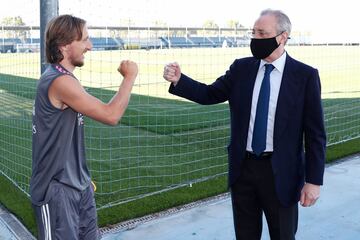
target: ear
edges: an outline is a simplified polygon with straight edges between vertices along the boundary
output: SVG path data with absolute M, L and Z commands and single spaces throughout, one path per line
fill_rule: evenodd
M 290 39 L 289 34 L 288 32 L 284 32 L 285 38 L 286 39 Z
M 63 52 L 67 52 L 68 50 L 68 45 L 62 45 L 64 46 L 59 46 L 59 50 L 63 53 Z
M 289 33 L 287 32 L 283 32 L 281 35 L 283 40 L 282 41 L 283 44 L 285 45 L 286 44 L 288 39 L 291 39 L 289 37 Z

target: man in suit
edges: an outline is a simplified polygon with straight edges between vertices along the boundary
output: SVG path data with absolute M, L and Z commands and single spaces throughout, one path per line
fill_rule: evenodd
M 228 101 L 231 114 L 231 136 L 228 148 L 229 164 L 229 185 L 231 192 L 236 239 L 252 240 L 261 238 L 262 226 L 262 216 L 264 212 L 268 225 L 271 239 L 295 239 L 298 222 L 298 202 L 305 207 L 312 206 L 319 197 L 323 180 L 326 140 L 321 99 L 320 79 L 317 70 L 290 57 L 284 48 L 291 31 L 291 23 L 288 17 L 282 11 L 267 9 L 262 12 L 254 24 L 250 46 L 253 56 L 235 60 L 226 73 L 210 85 L 200 83 L 181 73 L 180 66 L 176 63 L 167 64 L 164 68 L 164 78 L 171 83 L 169 92 L 201 104 L 215 104 Z

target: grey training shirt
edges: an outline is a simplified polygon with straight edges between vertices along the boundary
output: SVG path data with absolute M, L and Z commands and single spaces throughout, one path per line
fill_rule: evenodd
M 48 94 L 49 87 L 55 79 L 65 74 L 75 78 L 72 73 L 68 72 L 65 68 L 58 64 L 50 64 L 41 77 L 37 85 L 37 91 L 33 108 L 32 143 L 32 176 L 30 182 L 30 193 L 32 203 L 39 206 L 48 202 L 51 198 L 53 194 L 51 190 L 51 183 L 56 181 L 81 191 L 90 185 L 90 176 L 86 164 L 84 141 L 84 126 L 83 115 L 75 111 L 69 107 L 63 110 L 57 108 L 53 106 L 49 99 Z

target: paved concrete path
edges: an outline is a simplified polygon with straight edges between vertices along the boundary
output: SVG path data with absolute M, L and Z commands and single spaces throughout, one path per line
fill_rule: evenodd
M 35 239 L 31 234 L 22 224 L 17 218 L 0 205 L 0 240 L 35 240 Z
M 328 166 L 325 170 L 325 176 L 324 185 L 321 190 L 321 196 L 316 205 L 310 208 L 299 207 L 300 212 L 299 229 L 297 236 L 297 240 L 360 240 L 360 155 L 357 155 L 340 162 Z M 155 216 L 147 216 L 140 219 L 123 223 L 113 229 L 102 229 L 103 235 L 101 240 L 135 240 L 139 239 L 150 240 L 230 240 L 235 239 L 234 235 L 231 205 L 229 194 L 225 194 L 200 203 L 193 203 L 186 206 L 185 209 L 178 211 L 176 210 L 160 213 Z M 34 239 L 18 220 L 0 206 L 0 240 Z M 266 223 L 264 224 L 263 235 L 263 240 L 269 240 Z
M 324 186 L 321 189 L 321 196 L 316 205 L 312 207 L 308 208 L 299 207 L 299 230 L 296 236 L 297 240 L 360 240 L 360 155 L 357 155 L 343 161 L 328 166 L 325 170 Z M 235 239 L 234 232 L 230 196 L 227 194 L 198 206 L 189 208 L 169 215 L 165 214 L 162 216 L 143 223 L 124 224 L 117 229 L 111 230 L 103 234 L 102 240 L 134 240 L 138 239 L 155 240 L 230 240 Z M 262 240 L 269 240 L 269 238 L 266 224 L 264 224 Z

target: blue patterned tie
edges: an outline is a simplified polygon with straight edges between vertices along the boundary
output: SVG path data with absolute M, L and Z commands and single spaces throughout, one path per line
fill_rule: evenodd
M 258 156 L 266 149 L 266 136 L 267 130 L 268 110 L 269 106 L 270 88 L 270 74 L 274 67 L 273 65 L 269 64 L 265 64 L 265 72 L 263 80 L 261 86 L 258 99 L 255 120 L 253 132 L 252 147 L 254 153 Z

